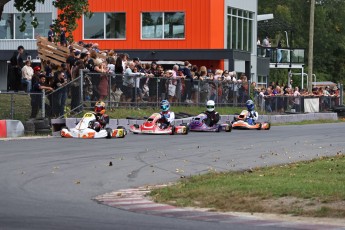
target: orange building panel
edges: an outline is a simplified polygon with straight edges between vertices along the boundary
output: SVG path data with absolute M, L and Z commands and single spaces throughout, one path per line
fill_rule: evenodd
M 95 40 L 84 40 L 98 43 L 102 49 L 181 49 L 224 49 L 224 0 L 134 0 L 130 1 L 120 0 L 89 0 L 91 12 L 126 12 L 126 38 L 122 40 L 105 40 L 101 39 Z M 165 39 L 163 40 L 141 39 L 141 12 L 185 12 L 185 39 Z M 74 37 L 76 41 L 83 40 L 83 35 L 82 20 L 78 22 L 79 26 L 74 33 Z

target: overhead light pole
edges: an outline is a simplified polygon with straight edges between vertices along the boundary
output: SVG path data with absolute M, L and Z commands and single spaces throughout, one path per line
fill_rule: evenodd
M 314 31 L 314 22 L 315 4 L 315 0 L 311 0 L 310 13 L 310 18 L 309 37 L 309 43 L 308 62 L 308 90 L 311 94 L 312 90 L 312 85 L 313 67 L 313 49 Z

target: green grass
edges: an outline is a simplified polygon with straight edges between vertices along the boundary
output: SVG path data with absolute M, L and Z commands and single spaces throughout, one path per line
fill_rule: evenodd
M 220 211 L 268 212 L 309 216 L 334 217 L 345 218 L 345 208 L 342 202 L 345 202 L 345 159 L 345 155 L 339 154 L 335 157 L 318 159 L 316 160 L 263 168 L 257 168 L 250 172 L 209 173 L 205 175 L 194 176 L 180 181 L 172 186 L 153 190 L 150 194 L 156 202 L 168 203 L 177 206 L 195 206 Z

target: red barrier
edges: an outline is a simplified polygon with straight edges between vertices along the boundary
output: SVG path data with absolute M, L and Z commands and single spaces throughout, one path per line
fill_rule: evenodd
M 6 138 L 7 136 L 7 129 L 6 120 L 0 120 L 0 138 Z

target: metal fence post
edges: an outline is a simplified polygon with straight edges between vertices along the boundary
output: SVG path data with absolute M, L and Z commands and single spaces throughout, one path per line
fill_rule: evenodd
M 15 95 L 11 94 L 11 112 L 10 112 L 11 114 L 11 118 L 13 121 L 14 117 L 14 96 Z
M 44 119 L 45 115 L 45 90 L 42 90 L 42 116 Z

